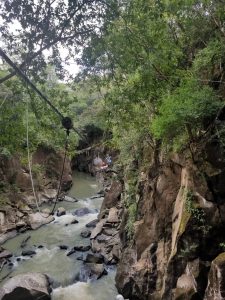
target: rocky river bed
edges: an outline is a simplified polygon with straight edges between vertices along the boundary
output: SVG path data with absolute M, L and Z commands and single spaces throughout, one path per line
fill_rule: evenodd
M 93 263 L 93 259 L 91 252 L 83 251 L 90 248 L 90 240 L 91 228 L 86 227 L 86 225 L 97 218 L 103 199 L 102 197 L 95 197 L 91 199 L 91 196 L 96 195 L 99 188 L 94 178 L 82 173 L 74 173 L 74 184 L 68 195 L 80 199 L 76 202 L 72 202 L 64 201 L 57 204 L 57 208 L 62 207 L 65 209 L 66 213 L 60 216 L 54 215 L 54 221 L 41 227 L 36 230 L 30 230 L 20 234 L 4 243 L 3 247 L 14 255 L 8 259 L 8 264 L 2 268 L 0 278 L 8 277 L 0 283 L 3 285 L 10 277 L 31 272 L 38 272 L 47 274 L 51 281 L 52 287 L 51 298 L 55 300 L 84 300 L 105 300 L 114 299 L 118 293 L 115 287 L 115 266 L 112 264 L 106 265 L 99 254 L 100 260 L 96 267 Z M 86 260 L 86 264 L 82 261 Z M 87 253 L 90 253 L 89 257 Z

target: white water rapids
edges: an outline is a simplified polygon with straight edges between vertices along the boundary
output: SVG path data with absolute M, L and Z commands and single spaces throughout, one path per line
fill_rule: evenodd
M 67 214 L 60 217 L 55 217 L 55 221 L 34 231 L 27 231 L 6 242 L 3 247 L 11 251 L 14 255 L 11 260 L 13 264 L 10 276 L 28 272 L 39 272 L 48 274 L 56 283 L 56 288 L 53 289 L 52 298 L 54 300 L 114 300 L 117 294 L 114 280 L 115 270 L 108 268 L 108 275 L 96 281 L 84 282 L 75 282 L 75 278 L 79 271 L 83 261 L 77 260 L 78 256 L 82 255 L 82 252 L 77 252 L 70 256 L 65 255 L 70 250 L 60 250 L 58 245 L 65 245 L 71 248 L 78 244 L 87 245 L 90 243 L 89 238 L 83 238 L 79 235 L 83 229 L 87 229 L 84 225 L 97 218 L 97 213 L 92 213 L 81 217 L 73 216 L 71 212 L 78 208 L 87 207 L 91 209 L 100 209 L 102 198 L 91 199 L 87 198 L 97 193 L 98 187 L 95 179 L 87 175 L 80 173 L 74 173 L 74 183 L 73 187 L 70 191 L 69 195 L 80 199 L 77 203 L 61 202 L 56 206 L 62 206 L 67 210 Z M 29 236 L 31 236 L 27 243 L 26 249 L 34 249 L 38 253 L 32 257 L 21 256 L 22 249 L 20 247 L 22 241 Z M 7 274 L 10 270 L 5 268 L 1 274 L 1 277 Z M 70 224 L 73 219 L 79 220 L 79 224 Z M 41 245 L 43 248 L 36 248 Z

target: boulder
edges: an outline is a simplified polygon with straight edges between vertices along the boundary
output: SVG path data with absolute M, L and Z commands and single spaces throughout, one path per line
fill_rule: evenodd
M 78 202 L 78 199 L 71 197 L 66 195 L 64 198 L 64 201 L 69 202 Z
M 65 208 L 61 207 L 60 206 L 57 210 L 57 213 L 56 213 L 58 217 L 62 216 L 66 214 L 66 212 Z
M 66 255 L 69 256 L 75 253 L 77 251 L 75 249 L 71 249 Z
M 85 258 L 84 261 L 84 262 L 89 263 L 102 264 L 104 261 L 104 257 L 100 254 L 96 254 L 88 253 Z
M 31 256 L 36 254 L 36 251 L 32 250 L 23 250 L 21 254 L 23 256 Z
M 91 233 L 91 231 L 89 230 L 83 230 L 80 235 L 84 238 L 86 238 L 90 237 Z
M 87 228 L 95 228 L 97 223 L 98 223 L 98 219 L 96 219 L 90 222 L 85 225 Z
M 85 246 L 83 245 L 77 245 L 79 246 L 75 246 L 74 249 L 75 251 L 79 251 L 84 252 L 88 251 L 92 248 L 91 247 L 90 245 Z
M 27 273 L 23 274 L 17 275 L 10 279 L 4 284 L 0 290 L 0 299 L 3 300 L 35 300 L 39 299 L 46 300 L 50 300 L 50 287 L 47 276 L 43 274 L 39 273 Z
M 204 300 L 206 300 L 225 299 L 225 252 L 224 252 L 220 254 L 212 261 L 211 266 L 208 277 L 208 285 L 205 294 Z
M 62 250 L 67 250 L 68 248 L 68 246 L 64 245 L 59 245 L 59 249 Z
M 86 281 L 89 279 L 98 279 L 102 277 L 103 275 L 107 275 L 108 273 L 105 269 L 103 264 L 87 263 L 85 264 L 84 264 L 80 271 L 80 276 L 79 280 L 82 281 Z
M 47 224 L 55 220 L 54 219 L 54 218 L 51 214 L 50 216 L 47 214 L 40 214 L 38 211 L 37 213 L 31 214 L 29 216 L 28 222 L 30 225 L 32 229 L 36 229 L 42 226 L 43 225 Z
M 75 219 L 73 220 L 72 220 L 70 224 L 75 224 L 79 223 L 79 221 Z
M 97 211 L 96 209 L 90 209 L 87 207 L 83 207 L 85 208 L 80 208 L 75 210 L 72 214 L 78 216 L 83 216 L 87 214 L 94 213 L 98 212 Z

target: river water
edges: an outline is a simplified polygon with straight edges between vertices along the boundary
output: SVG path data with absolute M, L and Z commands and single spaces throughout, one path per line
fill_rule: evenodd
M 69 250 L 60 250 L 58 245 L 66 245 L 70 247 L 77 245 L 88 245 L 91 241 L 80 236 L 81 231 L 86 228 L 85 224 L 97 218 L 97 211 L 81 217 L 71 215 L 73 211 L 78 208 L 87 207 L 94 210 L 100 208 L 103 198 L 90 199 L 90 197 L 96 194 L 98 190 L 96 179 L 85 174 L 76 172 L 74 175 L 74 184 L 68 195 L 81 199 L 77 203 L 61 202 L 56 205 L 66 208 L 67 214 L 60 217 L 55 217 L 55 221 L 36 230 L 21 234 L 5 243 L 3 247 L 11 251 L 14 255 L 12 259 L 13 267 L 10 269 L 5 268 L 0 276 L 5 276 L 8 272 L 12 272 L 9 276 L 29 272 L 39 272 L 48 274 L 57 283 L 52 295 L 52 300 L 111 300 L 115 299 L 117 292 L 114 281 L 115 273 L 114 269 L 108 269 L 108 275 L 96 281 L 84 282 L 78 282 L 74 283 L 77 273 L 78 275 L 82 262 L 76 258 L 82 254 L 77 252 L 68 257 L 66 254 Z M 29 236 L 31 236 L 27 243 L 26 249 L 34 249 L 38 253 L 31 258 L 27 258 L 21 255 L 22 250 L 20 247 L 22 241 Z M 79 224 L 70 224 L 73 219 L 79 220 Z M 37 249 L 41 244 L 43 248 Z

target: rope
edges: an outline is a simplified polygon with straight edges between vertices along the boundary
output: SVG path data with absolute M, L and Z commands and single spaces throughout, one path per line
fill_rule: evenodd
M 63 162 L 62 170 L 61 172 L 59 184 L 56 197 L 56 200 L 55 200 L 53 208 L 50 214 L 51 215 L 55 214 L 54 213 L 54 212 L 57 202 L 58 201 L 61 190 L 62 182 L 64 171 L 66 158 L 67 156 L 68 146 L 69 130 L 67 130 L 67 134 L 65 146 L 65 150 Z
M 26 96 L 26 135 L 27 153 L 28 161 L 29 173 L 31 181 L 32 191 L 34 196 L 37 209 L 39 214 L 44 218 L 48 218 L 49 216 L 54 214 L 55 208 L 59 198 L 61 190 L 63 176 L 65 167 L 65 163 L 67 155 L 68 146 L 69 132 L 70 134 L 69 128 L 66 132 L 65 153 L 64 155 L 62 170 L 60 175 L 60 179 L 56 196 L 54 204 L 52 211 L 48 214 L 43 215 L 41 212 L 39 204 L 39 200 L 35 191 L 34 180 L 33 181 L 32 169 L 30 153 L 29 134 L 29 112 L 28 99 Z
M 30 155 L 29 138 L 29 112 L 28 99 L 26 96 L 26 137 L 27 151 L 28 165 L 29 169 L 29 173 L 31 181 L 32 190 L 35 200 L 37 209 L 40 214 L 41 214 L 40 208 L 39 205 L 39 199 L 37 199 L 37 196 L 35 192 L 33 177 L 32 173 L 32 169 Z

